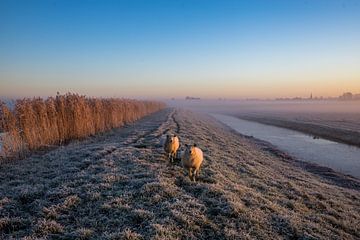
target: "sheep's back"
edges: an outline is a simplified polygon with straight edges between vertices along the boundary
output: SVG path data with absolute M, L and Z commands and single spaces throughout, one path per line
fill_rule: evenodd
M 193 163 L 195 168 L 199 168 L 201 165 L 203 161 L 203 153 L 201 149 L 196 147 L 195 150 L 195 154 L 192 155 L 194 155 L 193 158 Z
M 176 152 L 180 145 L 179 140 L 178 136 L 177 138 L 176 136 L 174 143 L 173 141 L 171 148 L 172 146 L 172 151 Z

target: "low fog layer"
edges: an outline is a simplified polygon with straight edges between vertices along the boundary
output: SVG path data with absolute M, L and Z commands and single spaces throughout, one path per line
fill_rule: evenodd
M 169 100 L 165 102 L 170 106 L 189 109 L 197 111 L 206 112 L 236 113 L 250 114 L 253 113 L 259 114 L 264 113 L 311 113 L 335 113 L 354 114 L 360 116 L 360 101 L 294 101 L 261 101 L 239 100 L 238 101 L 232 100 Z

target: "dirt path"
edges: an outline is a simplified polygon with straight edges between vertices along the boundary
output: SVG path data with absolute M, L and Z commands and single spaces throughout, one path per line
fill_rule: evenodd
M 86 140 L 61 147 L 46 154 L 2 165 L 0 169 L 0 236 L 5 239 L 11 237 L 33 239 L 46 237 L 60 239 L 78 238 L 133 239 L 239 239 L 267 239 L 300 238 L 304 239 L 321 238 L 325 239 L 338 238 L 356 239 L 360 237 L 358 226 L 360 219 L 360 191 L 336 186 L 265 150 L 253 141 L 239 136 L 211 118 L 182 110 L 166 109 L 143 119 L 129 126 Z M 161 137 L 168 133 L 176 133 L 180 138 L 182 145 L 196 143 L 204 150 L 205 160 L 200 180 L 195 184 L 188 180 L 178 162 L 171 164 L 166 160 L 160 141 Z

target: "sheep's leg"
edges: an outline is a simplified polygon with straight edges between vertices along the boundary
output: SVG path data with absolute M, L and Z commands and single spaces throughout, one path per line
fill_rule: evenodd
M 197 178 L 198 177 L 200 173 L 200 169 L 199 167 L 196 171 L 197 176 L 196 174 Z
M 171 153 L 169 153 L 168 156 L 168 160 L 172 161 L 171 160 Z
M 196 181 L 195 177 L 196 178 L 198 174 L 197 172 L 197 169 L 194 169 L 193 177 L 193 181 L 196 182 Z
M 193 169 L 189 168 L 189 177 L 191 181 L 193 180 L 192 175 L 192 170 Z

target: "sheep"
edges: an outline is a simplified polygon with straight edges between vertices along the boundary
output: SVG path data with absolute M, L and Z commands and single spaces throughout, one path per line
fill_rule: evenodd
M 196 144 L 192 145 L 194 146 L 190 146 L 186 145 L 186 149 L 182 157 L 182 164 L 185 169 L 189 171 L 189 176 L 190 180 L 196 182 L 195 176 L 196 177 L 198 177 L 200 170 L 201 165 L 203 161 L 203 154 L 202 149 L 198 148 Z
M 177 150 L 179 149 L 180 143 L 179 139 L 176 135 L 172 136 L 171 135 L 167 135 L 166 140 L 164 145 L 164 149 L 167 154 L 168 154 L 168 160 L 169 158 L 170 162 L 174 162 L 173 161 L 176 156 Z

